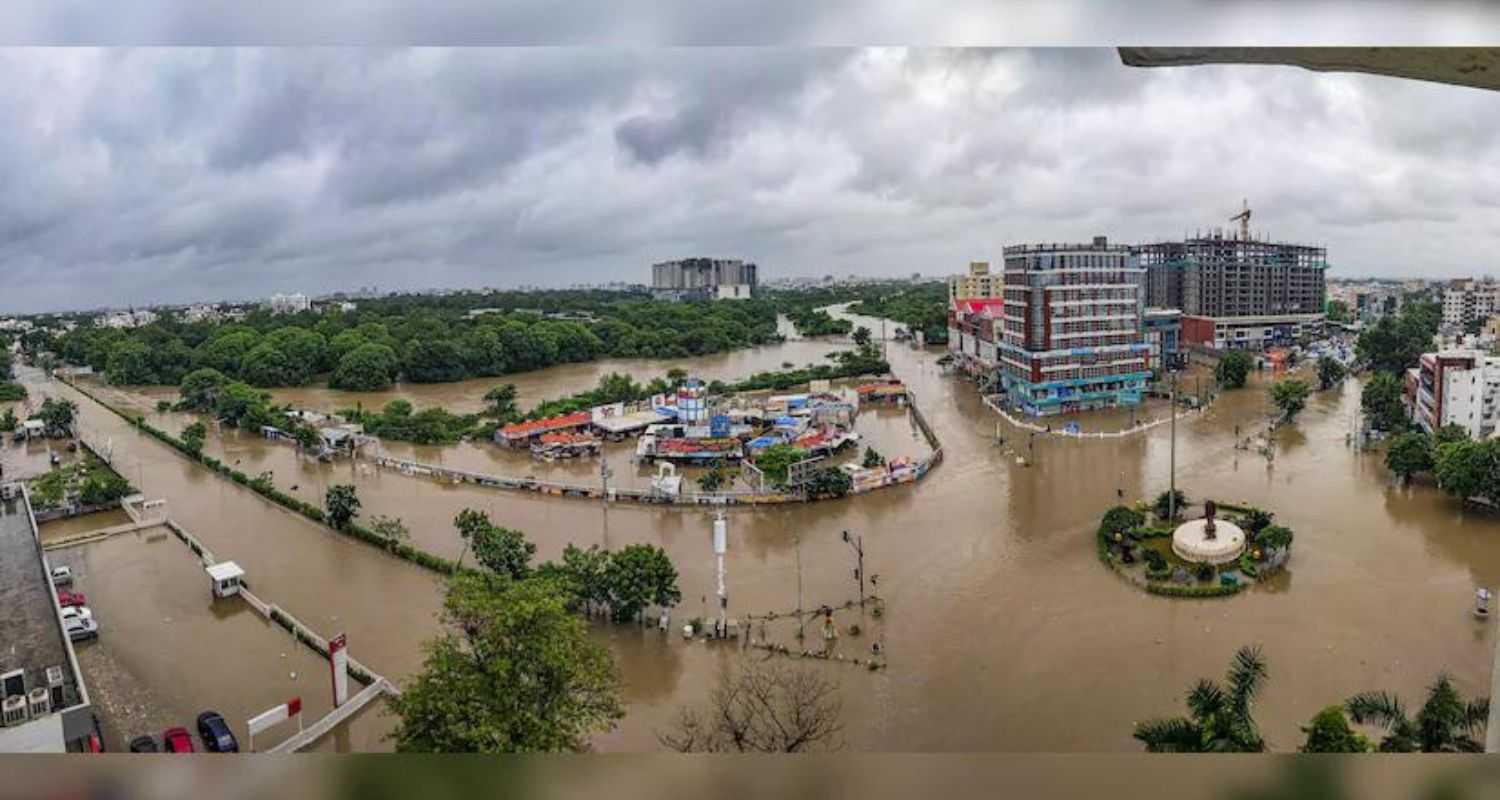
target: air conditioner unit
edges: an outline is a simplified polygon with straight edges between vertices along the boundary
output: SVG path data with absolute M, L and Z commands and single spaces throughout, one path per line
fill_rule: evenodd
M 62 666 L 53 666 L 46 668 L 45 672 L 51 707 L 59 710 L 65 708 L 65 698 L 64 694 L 65 682 L 65 674 Z
M 4 698 L 3 702 L 0 702 L 0 720 L 4 726 L 8 727 L 21 725 L 29 721 L 27 702 L 24 695 L 12 695 Z
M 29 714 L 32 719 L 43 717 L 51 713 L 51 706 L 49 693 L 46 688 L 38 687 L 30 692 L 28 696 L 28 706 Z

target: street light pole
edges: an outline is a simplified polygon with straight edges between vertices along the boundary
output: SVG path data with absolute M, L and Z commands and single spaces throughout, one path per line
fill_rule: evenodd
M 856 555 L 857 563 L 855 571 L 855 576 L 859 583 L 860 599 L 861 608 L 865 605 L 865 574 L 863 568 L 863 558 L 862 535 L 851 537 L 848 531 L 844 530 L 842 534 L 843 540 L 850 545 Z
M 1174 369 L 1171 373 L 1171 424 L 1169 467 L 1169 520 L 1175 520 L 1176 508 L 1175 469 L 1177 402 L 1178 378 L 1177 373 Z
M 803 612 L 802 573 L 800 546 L 800 534 L 794 534 L 794 540 L 796 547 L 797 589 L 797 613 L 799 625 L 799 641 L 805 639 L 805 616 Z

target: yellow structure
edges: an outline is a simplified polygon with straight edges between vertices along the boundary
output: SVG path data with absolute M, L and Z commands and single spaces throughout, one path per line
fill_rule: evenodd
M 958 300 L 1002 297 L 1003 277 L 1000 273 L 991 274 L 989 262 L 976 261 L 970 263 L 967 273 L 949 277 L 950 302 Z

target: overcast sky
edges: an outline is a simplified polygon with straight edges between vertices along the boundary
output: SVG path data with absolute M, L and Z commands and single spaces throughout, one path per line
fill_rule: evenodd
M 1227 222 L 1248 197 L 1256 230 L 1274 238 L 1327 245 L 1334 275 L 1442 276 L 1497 273 L 1500 93 L 1395 79 L 1264 66 L 1141 69 L 1122 66 L 1114 50 L 579 49 L 0 50 L 0 312 L 320 292 L 376 284 L 383 289 L 648 280 L 651 261 L 694 255 L 750 258 L 764 279 L 790 275 L 950 273 L 1017 242 L 1085 239 L 1100 233 L 1120 242 L 1170 238 Z

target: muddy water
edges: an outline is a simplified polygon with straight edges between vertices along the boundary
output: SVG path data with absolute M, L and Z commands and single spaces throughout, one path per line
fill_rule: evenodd
M 131 523 L 132 519 L 124 510 L 116 509 L 41 523 L 39 531 L 43 542 L 47 543 L 76 536 L 98 530 Z
M 888 357 L 910 385 L 945 446 L 945 463 L 919 484 L 836 502 L 731 512 L 728 579 L 732 610 L 739 614 L 789 609 L 796 604 L 799 553 L 806 606 L 839 601 L 857 594 L 842 530 L 864 536 L 868 572 L 877 574 L 888 612 L 865 637 L 840 640 L 841 652 L 861 653 L 873 636 L 883 640 L 891 667 L 880 673 L 821 664 L 844 685 L 848 747 L 882 750 L 1133 751 L 1132 721 L 1180 711 L 1182 693 L 1197 677 L 1220 675 L 1235 647 L 1262 643 L 1272 674 L 1257 714 L 1272 745 L 1288 750 L 1300 742 L 1297 726 L 1323 706 L 1369 688 L 1396 690 L 1413 703 L 1439 670 L 1450 670 L 1465 693 L 1485 692 L 1494 634 L 1468 614 L 1474 585 L 1500 582 L 1500 519 L 1466 512 L 1429 487 L 1393 488 L 1376 454 L 1353 453 L 1344 443 L 1359 396 L 1356 383 L 1314 397 L 1295 425 L 1279 430 L 1275 463 L 1233 447 L 1236 426 L 1247 432 L 1265 421 L 1261 388 L 1227 393 L 1211 410 L 1178 424 L 1178 482 L 1190 496 L 1246 501 L 1272 508 L 1298 535 L 1289 575 L 1225 601 L 1186 601 L 1147 596 L 1106 571 L 1093 556 L 1092 528 L 1122 490 L 1129 499 L 1155 494 L 1167 485 L 1169 425 L 1118 441 L 1072 441 L 1037 437 L 1032 467 L 1017 466 L 1014 446 L 994 442 L 995 420 L 969 385 L 936 368 L 937 353 L 891 344 Z M 248 566 L 252 582 L 317 626 L 349 629 L 355 654 L 398 678 L 419 664 L 418 643 L 430 633 L 439 590 L 433 578 L 276 509 L 133 433 L 109 413 L 83 400 L 86 422 L 111 433 L 123 458 L 145 461 L 145 486 L 216 549 Z M 666 548 L 682 573 L 683 614 L 696 615 L 712 607 L 713 567 L 706 512 L 628 507 L 452 486 L 341 464 L 331 468 L 299 464 L 286 446 L 233 435 L 213 444 L 248 472 L 272 468 L 280 485 L 312 499 L 330 482 L 355 482 L 366 515 L 389 514 L 406 520 L 415 541 L 436 552 L 458 554 L 451 518 L 463 507 L 482 508 L 538 543 L 538 558 L 555 558 L 565 544 L 652 542 Z M 595 743 L 602 749 L 656 750 L 655 730 L 669 723 L 680 703 L 700 701 L 734 647 L 697 645 L 630 628 L 604 630 L 628 685 L 629 717 Z M 538 394 L 553 396 L 581 388 L 565 368 L 536 375 Z
M 837 339 L 805 339 L 691 359 L 607 359 L 497 377 L 442 384 L 402 384 L 384 392 L 347 392 L 320 386 L 286 388 L 271 390 L 277 401 L 308 409 L 330 411 L 362 404 L 366 409 L 377 409 L 393 399 L 406 399 L 418 408 L 441 406 L 458 413 L 478 412 L 484 408 L 483 394 L 498 384 L 513 383 L 517 389 L 517 404 L 524 409 L 549 399 L 596 386 L 600 377 L 612 372 L 630 375 L 642 384 L 677 367 L 705 380 L 744 378 L 755 372 L 782 369 L 788 363 L 795 367 L 828 363 L 825 355 L 848 345 Z
M 249 745 L 244 720 L 296 695 L 305 698 L 305 720 L 310 722 L 330 710 L 327 663 L 296 642 L 283 629 L 262 619 L 246 604 L 237 600 L 215 601 L 210 594 L 208 580 L 194 554 L 163 526 L 49 553 L 51 563 L 69 563 L 75 574 L 75 590 L 84 592 L 101 630 L 99 639 L 78 646 L 78 656 L 111 751 L 123 751 L 131 738 L 181 725 L 196 734 L 195 717 L 204 710 L 220 711 L 245 747 Z M 295 722 L 257 737 L 257 747 L 265 748 L 296 731 Z

